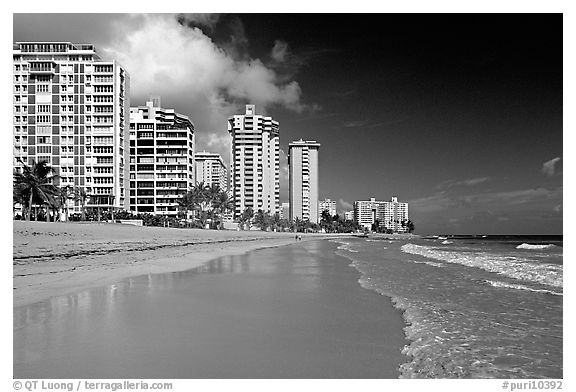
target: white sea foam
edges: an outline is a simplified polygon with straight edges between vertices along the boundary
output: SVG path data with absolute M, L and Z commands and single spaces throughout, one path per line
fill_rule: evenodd
M 538 250 L 543 249 L 547 249 L 555 247 L 555 245 L 553 244 L 547 244 L 543 245 L 539 244 L 534 244 L 522 243 L 515 248 L 520 249 L 533 249 Z
M 446 264 L 429 261 L 424 261 L 408 260 L 411 262 L 417 264 L 425 264 L 437 267 L 445 267 L 446 265 Z
M 500 274 L 517 279 L 531 281 L 556 287 L 563 287 L 563 270 L 562 265 L 533 263 L 525 259 L 510 259 L 509 257 L 482 252 L 463 252 L 444 250 L 444 249 L 418 245 L 409 243 L 402 246 L 402 251 L 406 253 L 418 255 L 445 262 L 459 264 L 471 267 L 479 268 L 483 270 Z
M 350 244 L 348 243 L 341 242 L 341 245 L 336 248 L 339 250 L 345 250 L 354 253 L 358 253 L 358 251 L 350 248 Z
M 450 241 L 446 240 L 441 243 L 445 245 L 449 244 L 453 244 L 453 241 Z
M 543 293 L 560 296 L 563 296 L 563 293 L 559 293 L 554 291 L 543 289 L 535 289 L 524 285 L 507 283 L 506 282 L 486 280 L 485 282 L 489 284 L 494 287 L 508 288 L 521 290 L 525 290 L 535 292 Z

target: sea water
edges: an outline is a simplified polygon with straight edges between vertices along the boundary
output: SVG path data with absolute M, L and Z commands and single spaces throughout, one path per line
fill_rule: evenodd
M 481 237 L 462 237 L 443 239 L 390 240 L 369 238 L 340 240 L 337 253 L 351 260 L 351 265 L 361 272 L 360 285 L 391 298 L 394 305 L 402 311 L 406 322 L 405 335 L 409 342 L 402 351 L 411 359 L 400 367 L 401 378 L 563 378 L 562 348 L 563 338 L 563 290 L 562 237 L 485 236 Z

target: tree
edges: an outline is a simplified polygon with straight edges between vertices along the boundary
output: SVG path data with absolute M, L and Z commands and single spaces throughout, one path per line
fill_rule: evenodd
M 212 203 L 213 211 L 215 218 L 219 220 L 217 227 L 220 227 L 221 224 L 220 219 L 221 215 L 226 213 L 234 208 L 234 201 L 225 190 L 220 189 L 219 193 L 213 198 Z
M 257 213 L 254 216 L 254 224 L 260 228 L 261 230 L 265 231 L 270 227 L 272 223 L 272 219 L 271 215 L 267 212 L 263 212 L 260 208 Z
M 65 221 L 69 221 L 69 217 L 68 200 L 75 198 L 74 197 L 74 189 L 70 186 L 66 186 L 58 188 L 58 195 L 57 193 L 59 207 L 60 206 L 62 208 L 65 215 Z
M 14 186 L 17 187 L 19 193 L 28 197 L 27 204 L 27 212 L 26 217 L 29 222 L 31 218 L 31 211 L 34 199 L 37 197 L 41 204 L 48 205 L 57 193 L 57 189 L 52 181 L 59 178 L 54 169 L 45 161 L 36 162 L 32 160 L 32 165 L 29 166 L 21 160 L 22 166 L 22 172 L 14 172 Z M 49 214 L 47 212 L 47 220 Z
M 86 192 L 85 188 L 80 187 L 76 187 L 73 192 L 73 196 L 74 200 L 80 202 L 81 210 L 81 220 L 84 221 L 86 220 L 86 205 L 89 200 L 90 200 L 91 196 Z
M 195 200 L 194 199 L 194 195 L 191 191 L 187 191 L 178 201 L 178 206 L 180 211 L 184 211 L 184 219 L 188 220 L 188 214 L 189 210 L 195 210 L 196 204 Z
M 408 233 L 412 233 L 415 229 L 415 227 L 414 223 L 410 220 L 409 219 L 406 223 L 406 228 L 407 226 Z
M 237 219 L 239 226 L 243 229 L 244 225 L 248 225 L 248 229 L 250 229 L 251 225 L 251 220 L 254 216 L 254 213 L 252 208 L 251 207 L 247 207 Z

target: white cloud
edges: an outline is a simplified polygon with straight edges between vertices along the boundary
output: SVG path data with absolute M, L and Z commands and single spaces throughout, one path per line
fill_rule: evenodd
M 212 13 L 195 13 L 191 14 L 187 13 L 188 14 L 178 14 L 177 20 L 182 24 L 185 24 L 190 26 L 199 25 L 210 28 L 210 29 L 214 29 L 220 18 L 220 14 Z
M 544 163 L 543 163 L 541 171 L 546 175 L 552 177 L 550 176 L 554 176 L 555 172 L 555 166 L 561 159 L 560 157 L 556 157 Z
M 458 186 L 472 186 L 480 184 L 486 182 L 490 180 L 490 177 L 476 177 L 478 178 L 473 178 L 461 180 L 448 180 L 441 183 L 437 186 L 437 189 L 447 189 L 452 188 Z
M 349 211 L 353 209 L 353 204 L 343 199 L 339 199 L 338 203 L 342 208 L 345 211 Z
M 306 108 L 301 99 L 301 88 L 295 80 L 284 81 L 284 77 L 258 59 L 252 59 L 245 53 L 240 57 L 232 49 L 243 50 L 244 42 L 217 44 L 199 28 L 189 23 L 180 23 L 175 15 L 159 14 L 141 14 L 130 16 L 114 23 L 115 39 L 102 48 L 106 58 L 115 58 L 129 71 L 132 105 L 141 105 L 151 95 L 161 95 L 164 106 L 174 108 L 178 111 L 189 116 L 195 125 L 198 149 L 213 148 L 228 162 L 229 157 L 227 138 L 227 118 L 236 113 L 242 113 L 244 103 L 256 103 L 258 112 L 264 113 L 274 104 L 299 112 Z M 213 15 L 194 14 L 182 16 L 187 21 L 193 21 L 200 25 L 213 25 L 219 20 Z
M 277 62 L 284 62 L 288 53 L 288 44 L 285 42 L 280 40 L 276 40 L 274 44 L 274 46 L 271 52 L 271 58 Z

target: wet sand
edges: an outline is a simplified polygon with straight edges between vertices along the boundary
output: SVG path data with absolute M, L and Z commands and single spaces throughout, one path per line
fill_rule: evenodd
M 132 277 L 113 284 L 14 308 L 14 377 L 19 378 L 397 378 L 399 364 L 408 360 L 399 352 L 405 343 L 402 317 L 392 306 L 388 298 L 361 287 L 358 282 L 359 273 L 348 265 L 350 261 L 335 254 L 336 244 L 328 241 L 308 241 L 276 248 L 261 249 L 243 255 L 225 256 L 211 261 L 200 267 L 185 271 Z
M 116 282 L 124 278 L 146 274 L 186 270 L 201 265 L 209 260 L 220 256 L 244 253 L 251 250 L 272 246 L 279 246 L 295 242 L 293 233 L 279 233 L 256 231 L 225 231 L 152 227 L 137 227 L 128 225 L 99 223 L 58 223 L 13 221 L 13 305 L 19 306 L 45 300 L 54 296 L 67 294 L 91 287 L 97 287 Z M 311 234 L 305 234 L 303 240 L 327 236 Z

